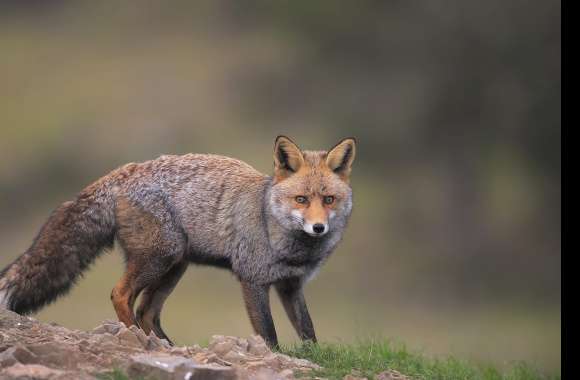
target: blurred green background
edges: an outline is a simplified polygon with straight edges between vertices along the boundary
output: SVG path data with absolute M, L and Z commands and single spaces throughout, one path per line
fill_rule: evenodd
M 237 157 L 271 174 L 273 140 L 277 134 L 288 134 L 305 149 L 331 148 L 341 137 L 356 136 L 359 143 L 352 181 L 355 194 L 354 214 L 342 244 L 306 292 L 320 339 L 347 341 L 372 336 L 392 337 L 431 355 L 449 354 L 499 364 L 525 359 L 546 370 L 560 370 L 561 253 L 560 114 L 560 2 L 551 0 L 427 1 L 172 1 L 106 2 L 37 0 L 0 2 L 0 265 L 6 265 L 25 250 L 52 209 L 69 199 L 89 183 L 126 162 L 147 160 L 165 153 L 208 152 Z M 228 272 L 192 266 L 167 304 L 163 318 L 166 331 L 181 345 L 207 340 L 211 334 L 250 335 L 251 329 L 244 310 L 238 284 Z M 70 295 L 38 314 L 39 319 L 88 330 L 106 318 L 115 318 L 108 297 L 123 268 L 117 251 L 103 256 Z M 274 316 L 283 343 L 296 339 L 276 299 Z

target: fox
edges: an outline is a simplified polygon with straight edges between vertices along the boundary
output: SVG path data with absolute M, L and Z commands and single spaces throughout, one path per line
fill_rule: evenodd
M 314 277 L 341 240 L 352 211 L 351 170 L 356 151 L 356 138 L 346 138 L 327 151 L 303 151 L 287 136 L 279 136 L 274 140 L 274 175 L 264 175 L 243 161 L 219 155 L 207 154 L 163 155 L 156 159 L 140 163 L 129 163 L 114 170 L 83 189 L 74 200 L 65 202 L 53 211 L 27 250 L 0 272 L 0 307 L 21 314 L 33 313 L 66 294 L 100 254 L 118 244 L 125 257 L 125 272 L 111 291 L 111 300 L 119 321 L 129 327 L 135 325 L 147 334 L 153 333 L 173 344 L 161 327 L 160 318 L 163 305 L 190 264 L 207 265 L 229 270 L 240 283 L 242 296 L 253 330 L 271 347 L 278 347 L 278 340 L 270 308 L 269 290 L 275 289 L 294 329 L 301 340 L 316 342 L 317 338 L 304 296 L 304 285 Z M 135 311 L 135 302 L 140 295 L 140 303 Z

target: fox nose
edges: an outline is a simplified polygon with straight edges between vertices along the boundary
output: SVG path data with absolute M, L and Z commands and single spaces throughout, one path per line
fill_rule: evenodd
M 324 226 L 326 225 L 318 223 L 313 225 L 313 231 L 318 234 L 322 233 L 324 232 L 326 227 Z

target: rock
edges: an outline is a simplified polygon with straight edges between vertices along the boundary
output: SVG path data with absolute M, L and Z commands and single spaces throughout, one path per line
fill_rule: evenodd
M 5 369 L 0 374 L 0 379 L 8 379 L 31 380 L 57 379 L 61 378 L 62 379 L 66 373 L 65 371 L 58 370 L 35 364 L 24 365 L 18 363 Z
M 104 326 L 105 325 L 100 325 L 96 327 L 92 330 L 93 335 L 94 334 L 105 334 L 103 333 L 107 332 Z
M 109 343 L 115 345 L 121 344 L 120 343 L 120 339 L 116 336 L 114 336 L 109 333 L 104 333 L 102 334 L 94 335 L 89 338 L 89 344 L 94 345 L 100 345 Z
M 82 361 L 83 357 L 81 352 L 75 350 L 75 348 L 56 342 L 49 342 L 45 343 L 37 344 L 27 346 L 27 349 L 35 355 L 38 359 L 39 364 L 48 365 L 52 367 L 69 369 L 75 368 L 77 363 Z
M 234 344 L 236 344 L 232 341 L 221 341 L 211 345 L 210 344 L 210 349 L 218 355 L 222 356 L 227 354 L 228 353 L 234 348 Z
M 263 358 L 269 367 L 274 368 L 280 369 L 291 368 L 295 368 L 303 370 L 314 369 L 320 369 L 319 366 L 304 359 L 292 358 L 286 355 L 278 353 L 273 353 L 271 352 Z
M 31 321 L 28 317 L 21 316 L 9 310 L 1 309 L 0 312 L 0 330 L 4 330 L 12 328 L 22 329 L 22 330 L 33 327 L 32 319 Z
M 248 345 L 249 343 L 248 351 L 250 354 L 258 356 L 263 356 L 270 352 L 270 350 L 262 337 L 257 335 L 255 335 L 248 338 Z
M 270 353 L 263 358 L 263 359 L 267 364 L 269 367 L 274 368 L 281 368 L 283 364 L 281 362 L 279 358 L 279 355 L 275 353 Z
M 348 374 L 342 378 L 344 379 L 342 380 L 369 380 L 365 377 L 358 377 L 354 375 L 350 374 Z
M 282 371 L 277 375 L 284 379 L 289 379 L 294 377 L 294 371 L 290 369 L 286 369 Z
M 252 360 L 244 363 L 243 368 L 248 370 L 251 371 L 255 371 L 261 368 L 266 367 L 267 367 L 267 365 L 264 361 L 260 360 Z
M 149 340 L 148 338 L 147 345 L 144 347 L 149 351 L 159 351 L 165 349 L 166 349 L 159 341 L 159 340 L 150 338 Z
M 248 356 L 243 353 L 238 351 L 232 350 L 221 356 L 221 360 L 222 359 L 230 363 L 239 363 L 247 361 L 248 357 Z
M 131 377 L 153 377 L 161 380 L 164 379 L 172 379 L 177 377 L 176 368 L 190 363 L 190 360 L 180 357 L 164 356 L 144 355 L 135 355 L 131 357 L 132 361 L 127 370 L 128 375 Z M 195 364 L 192 360 L 191 362 Z
M 376 375 L 374 379 L 377 380 L 409 380 L 410 378 L 404 375 L 397 371 L 391 370 L 386 370 Z
M 105 333 L 101 335 L 94 335 L 88 340 L 89 344 L 89 347 L 85 347 L 80 351 L 90 352 L 97 355 L 104 352 L 108 352 L 115 351 L 122 347 L 120 342 L 118 338 L 108 333 Z
M 7 367 L 11 366 L 16 363 L 27 364 L 32 364 L 37 363 L 37 359 L 35 355 L 23 346 L 17 345 L 12 347 L 11 347 L 0 353 L 0 367 Z
M 174 355 L 185 357 L 191 357 L 192 354 L 188 348 L 189 347 L 173 347 L 169 352 L 169 354 Z
M 265 367 L 258 370 L 248 377 L 254 380 L 281 380 L 287 378 L 282 376 L 278 373 L 271 369 L 266 367 Z
M 142 330 L 136 326 L 132 326 L 128 329 L 136 336 L 140 343 L 142 347 L 146 348 L 148 345 L 149 341 L 149 337 L 145 334 L 143 330 Z
M 115 335 L 119 340 L 120 343 L 127 346 L 137 348 L 144 348 L 142 343 L 141 342 L 141 341 L 135 334 L 132 330 L 124 328 L 125 329 L 120 329 L 118 333 Z
M 158 337 L 156 335 L 152 330 L 149 335 L 147 337 L 147 342 L 146 347 L 148 350 L 167 349 L 172 349 L 172 347 L 170 343 L 165 339 L 161 339 Z
M 363 375 L 360 371 L 356 369 L 352 369 L 350 374 L 348 374 L 345 376 L 344 376 L 343 380 L 368 380 L 367 378 L 363 376 Z
M 295 358 L 290 357 L 286 355 L 283 355 L 290 360 L 290 366 L 293 367 L 307 368 L 319 370 L 323 368 L 322 367 L 305 359 Z
M 192 380 L 197 379 L 201 380 L 224 379 L 236 379 L 236 373 L 234 369 L 222 366 L 198 364 L 192 360 L 186 358 L 167 355 L 136 355 L 131 357 L 132 362 L 128 368 L 127 373 L 129 377 L 133 377 L 147 379 L 170 380 L 179 380 L 183 379 Z
M 172 347 L 165 339 L 160 339 L 153 333 L 146 335 L 136 327 L 127 328 L 124 324 L 113 321 L 105 321 L 90 332 L 72 330 L 53 324 L 47 324 L 0 309 L 0 380 L 13 379 L 83 380 L 94 379 L 96 374 L 110 372 L 113 367 L 129 371 L 133 377 L 168 379 L 237 379 L 241 380 L 262 379 L 293 380 L 295 372 L 301 374 L 320 367 L 303 359 L 293 358 L 270 350 L 260 336 L 245 338 L 217 335 L 213 337 L 208 348 L 197 346 Z
M 249 344 L 248 339 L 240 338 L 238 338 L 234 341 L 236 341 L 236 348 L 238 352 L 242 352 L 244 353 L 248 352 L 249 346 Z
M 108 333 L 112 335 L 113 335 L 117 334 L 122 327 L 124 327 L 117 323 L 110 323 L 106 322 L 102 324 L 93 329 L 92 332 L 94 334 L 101 334 Z
M 61 328 L 61 333 L 69 334 L 67 335 L 70 337 L 78 340 L 87 339 L 90 337 L 90 333 L 78 330 L 74 330 L 73 332 L 68 331 L 63 327 L 59 327 L 60 330 Z

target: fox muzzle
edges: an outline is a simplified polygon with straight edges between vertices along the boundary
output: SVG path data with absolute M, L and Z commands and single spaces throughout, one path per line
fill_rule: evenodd
M 310 235 L 316 237 L 322 236 L 326 234 L 328 232 L 329 228 L 327 223 L 305 223 L 304 226 L 304 231 Z

